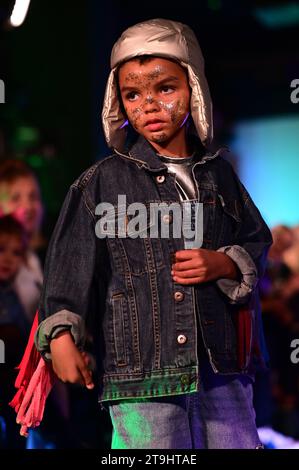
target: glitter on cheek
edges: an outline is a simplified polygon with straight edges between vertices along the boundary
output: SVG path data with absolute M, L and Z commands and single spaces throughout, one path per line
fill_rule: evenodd
M 183 118 L 185 118 L 185 115 L 187 110 L 185 104 L 184 106 L 184 102 L 179 101 L 177 104 L 177 107 L 172 110 L 171 117 L 173 123 L 177 123 Z
M 132 118 L 131 116 L 132 123 L 135 129 L 139 128 L 138 127 L 138 122 L 140 118 L 141 114 L 142 116 L 143 111 L 140 106 L 136 108 L 132 109 L 130 114 L 131 114 Z
M 168 103 L 162 102 L 164 101 L 159 101 L 160 106 L 170 115 L 171 120 L 173 123 L 177 123 L 182 117 L 185 113 L 184 105 L 179 101 L 172 101 Z
M 142 109 L 139 107 L 135 108 L 132 112 L 133 115 L 134 113 L 134 115 L 142 113 Z
M 166 103 L 162 101 L 158 101 L 159 105 L 168 112 L 170 113 L 173 109 L 175 106 L 176 102 L 174 101 L 167 103 Z

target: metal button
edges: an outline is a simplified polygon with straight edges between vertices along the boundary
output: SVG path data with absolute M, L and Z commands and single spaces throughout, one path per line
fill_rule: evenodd
M 184 335 L 182 334 L 178 336 L 177 339 L 178 343 L 181 344 L 185 344 L 187 340 L 187 337 Z
M 181 376 L 181 383 L 185 385 L 188 385 L 190 382 L 190 380 L 189 376 L 184 374 L 184 375 Z
M 179 302 L 183 300 L 184 298 L 184 293 L 179 291 L 177 291 L 174 293 L 174 297 L 175 301 Z
M 159 183 L 163 183 L 165 180 L 165 176 L 163 175 L 159 175 L 156 177 L 156 181 Z
M 170 214 L 167 214 L 163 215 L 163 219 L 162 217 L 163 222 L 168 224 L 172 222 L 172 215 Z

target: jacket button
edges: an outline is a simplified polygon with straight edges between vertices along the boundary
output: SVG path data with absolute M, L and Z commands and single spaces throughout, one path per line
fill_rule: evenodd
M 165 214 L 162 219 L 164 223 L 167 223 L 168 224 L 172 222 L 172 218 L 171 214 Z
M 165 176 L 163 175 L 159 175 L 156 177 L 156 181 L 159 183 L 163 183 L 165 180 Z
M 188 385 L 190 382 L 190 380 L 189 376 L 184 374 L 184 375 L 181 376 L 181 383 L 185 385 Z
M 179 302 L 183 300 L 184 298 L 184 293 L 179 291 L 177 291 L 174 293 L 174 297 L 175 301 Z
M 187 340 L 187 337 L 184 335 L 182 334 L 177 337 L 177 342 L 180 344 L 185 344 Z

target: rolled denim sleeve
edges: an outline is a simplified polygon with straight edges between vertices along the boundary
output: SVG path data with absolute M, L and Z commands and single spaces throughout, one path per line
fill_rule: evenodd
M 83 347 L 85 339 L 85 326 L 82 318 L 78 315 L 67 310 L 63 310 L 50 316 L 41 322 L 39 325 L 35 335 L 35 344 L 37 349 L 47 361 L 51 359 L 50 349 L 49 347 L 50 341 L 56 337 L 60 333 L 64 331 L 68 331 L 70 332 L 75 343 L 80 350 Z
M 220 279 L 216 282 L 218 286 L 228 297 L 231 303 L 242 303 L 247 301 L 262 277 L 264 273 L 268 251 L 272 243 L 272 236 L 270 230 L 246 189 L 239 179 L 235 172 L 233 172 L 235 180 L 237 184 L 239 196 L 237 201 L 240 208 L 239 219 L 241 220 L 237 224 L 237 229 L 231 245 L 218 248 L 218 250 L 227 254 L 236 264 L 241 274 L 241 280 Z
M 223 278 L 216 281 L 217 284 L 220 289 L 229 299 L 231 303 L 246 302 L 257 285 L 258 281 L 256 265 L 255 264 L 250 256 L 244 248 L 238 245 L 220 247 L 217 251 L 224 253 L 230 257 L 234 261 L 238 268 L 241 275 L 241 280 L 235 280 Z
M 45 264 L 43 285 L 38 309 L 39 315 L 39 325 L 35 339 L 36 347 L 45 357 L 49 356 L 49 343 L 58 333 L 64 330 L 70 331 L 76 344 L 81 347 L 84 337 L 84 325 L 88 313 L 92 286 L 94 277 L 98 246 L 95 231 L 95 220 L 94 209 L 81 188 L 73 184 L 70 188 L 65 199 L 48 247 Z
M 257 276 L 260 280 L 264 274 L 268 251 L 272 243 L 272 236 L 270 230 L 246 189 L 237 177 L 243 208 L 242 213 L 242 223 L 236 238 L 235 244 L 243 248 L 248 254 L 256 266 Z

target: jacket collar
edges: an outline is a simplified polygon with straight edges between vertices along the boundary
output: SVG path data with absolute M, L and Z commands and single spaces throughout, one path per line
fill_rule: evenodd
M 139 168 L 145 168 L 153 172 L 167 171 L 167 167 L 158 157 L 154 148 L 143 136 L 139 136 L 137 140 L 128 151 L 122 153 L 115 149 L 115 153 L 122 157 L 126 158 L 137 164 Z M 222 151 L 228 149 L 223 147 L 219 148 L 216 152 L 209 151 L 204 148 L 198 138 L 194 135 L 190 135 L 195 151 L 195 165 L 204 163 L 219 156 Z

